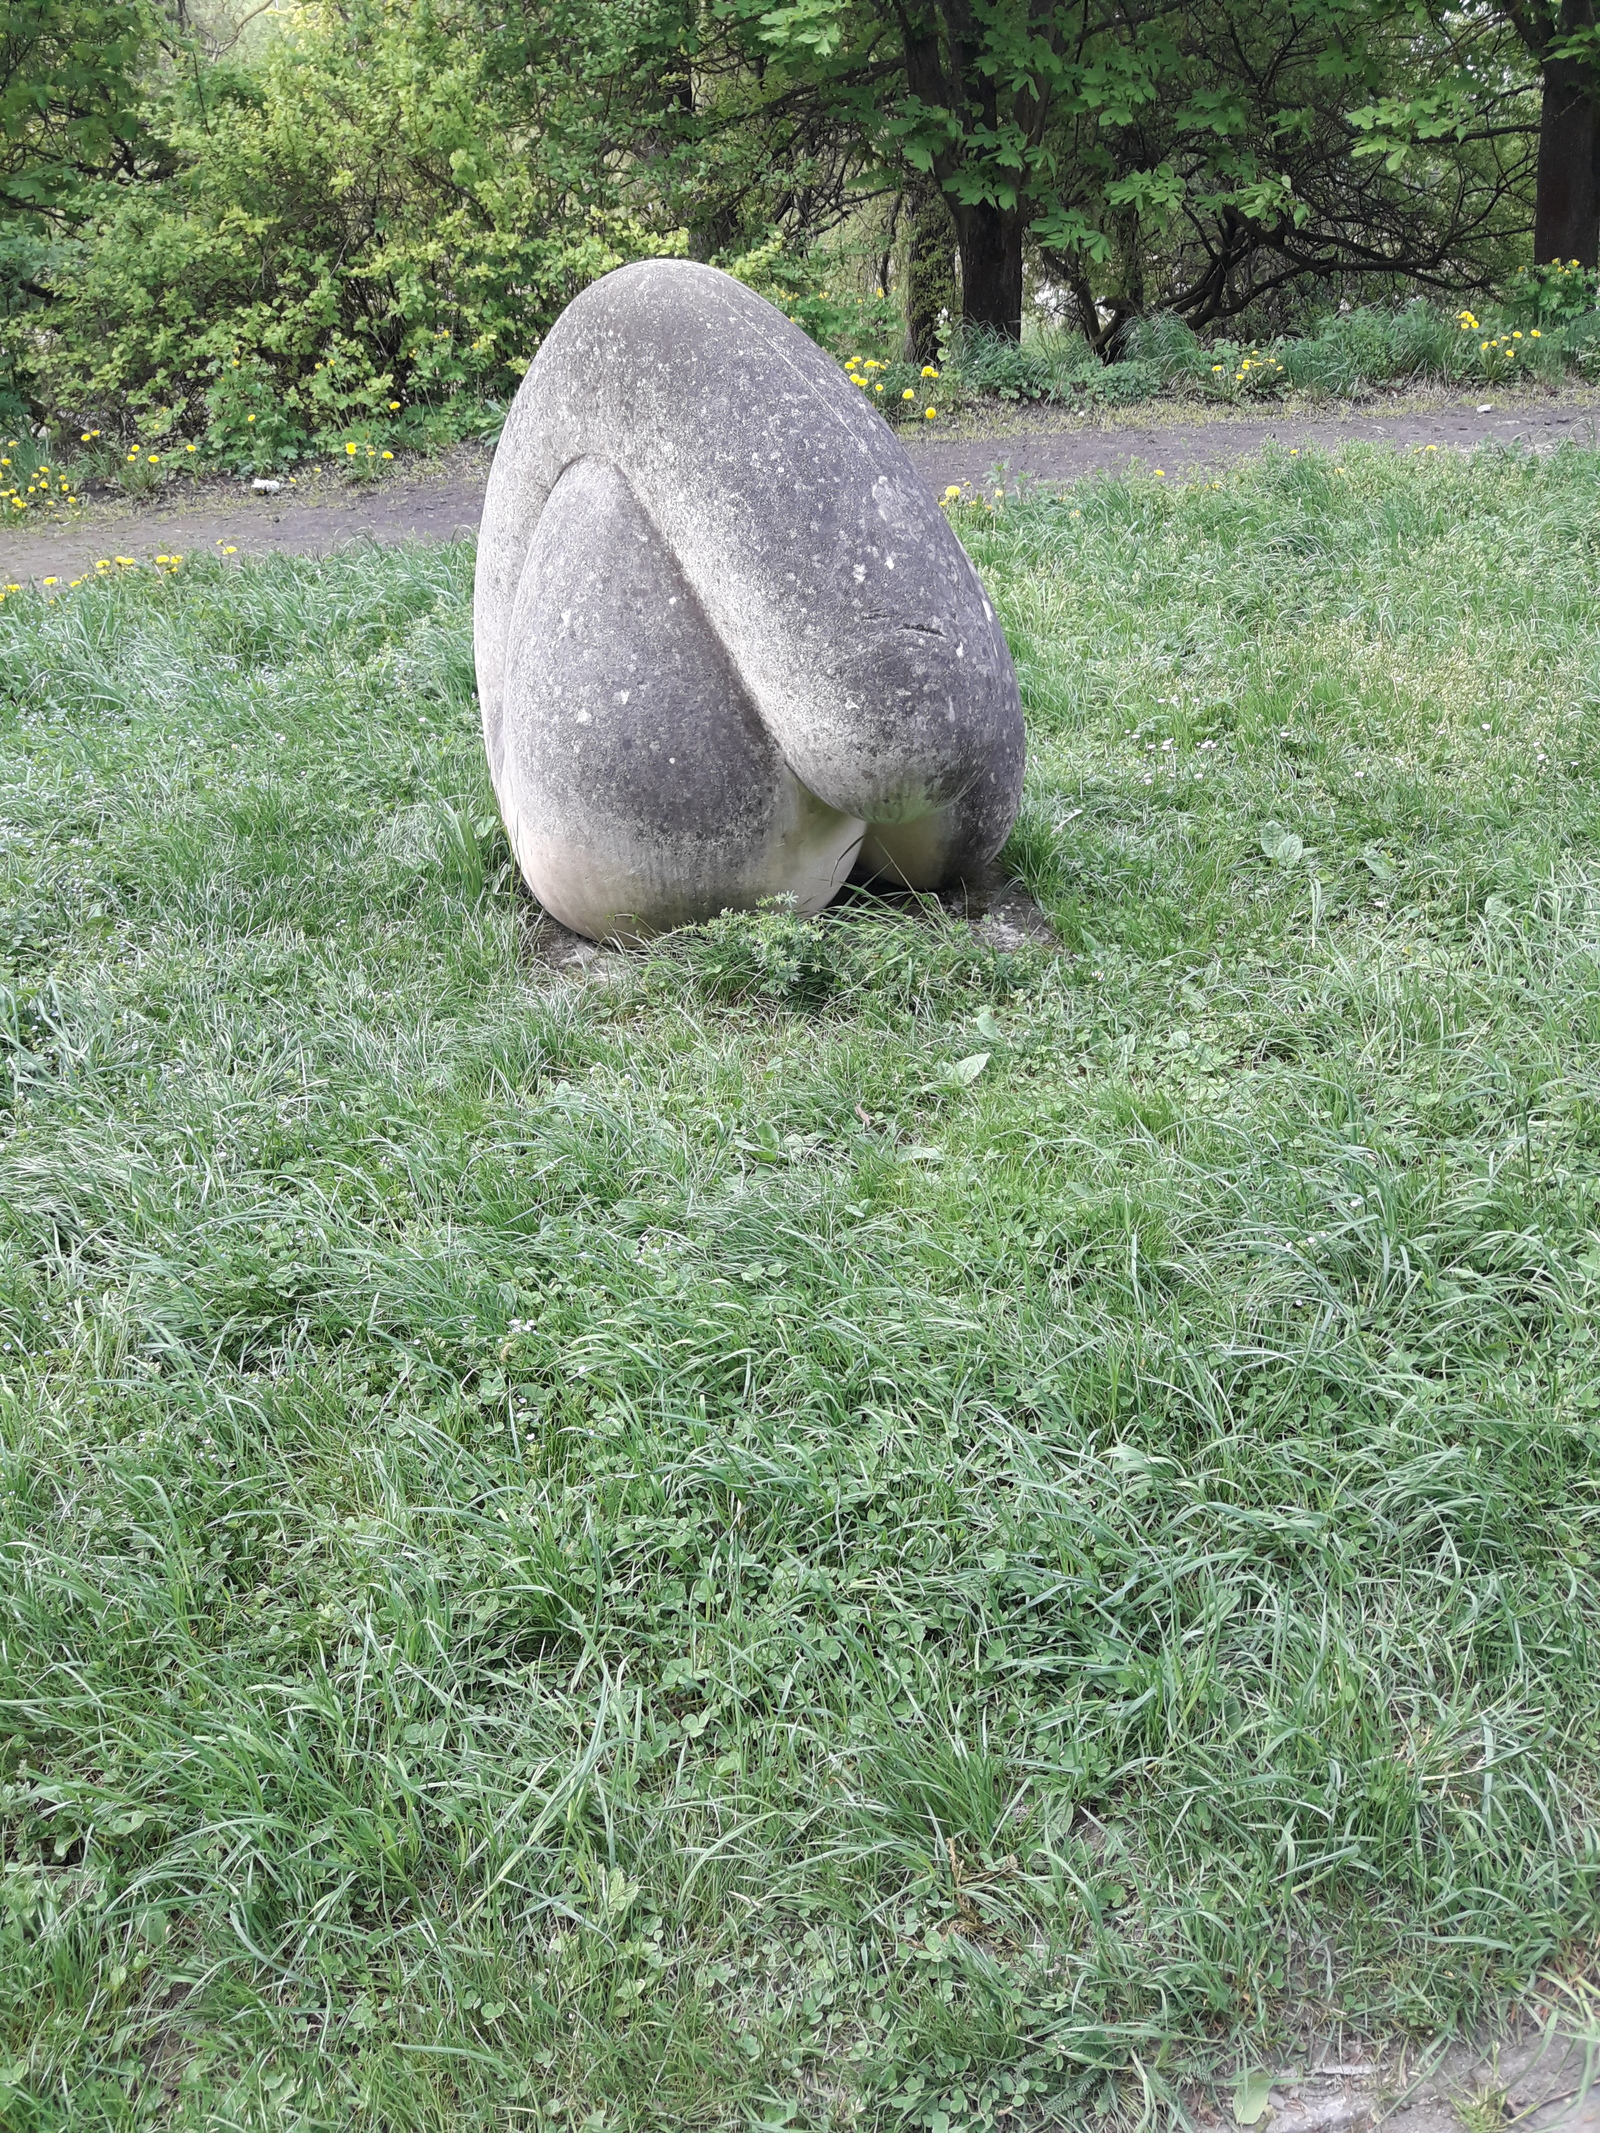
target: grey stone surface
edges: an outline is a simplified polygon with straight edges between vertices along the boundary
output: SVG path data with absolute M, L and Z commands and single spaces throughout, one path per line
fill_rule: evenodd
M 1024 737 L 1015 677 L 1003 634 L 976 574 L 902 445 L 831 360 L 781 314 L 727 275 L 682 261 L 625 267 L 591 286 L 563 314 L 525 376 L 494 459 L 479 537 L 475 608 L 477 670 L 489 764 L 512 845 L 529 886 L 560 922 L 593 938 L 631 939 L 785 891 L 815 912 L 856 872 L 932 890 L 978 874 L 1002 844 L 1020 800 Z

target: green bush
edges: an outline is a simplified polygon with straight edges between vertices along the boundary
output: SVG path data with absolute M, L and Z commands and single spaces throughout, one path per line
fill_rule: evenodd
M 946 338 L 940 391 L 950 404 L 972 399 L 997 399 L 1014 403 L 1053 403 L 1083 405 L 1124 405 L 1148 398 L 1168 382 L 1164 361 L 1148 352 L 1153 342 L 1140 341 L 1132 357 L 1109 365 L 1096 355 L 1078 332 L 1053 326 L 1033 327 L 1016 343 L 986 328 L 955 325 Z M 1149 322 L 1149 333 L 1158 340 L 1165 326 L 1174 326 L 1181 335 L 1189 330 L 1171 318 Z
M 1528 266 L 1518 270 L 1506 291 L 1504 310 L 1511 324 L 1549 328 L 1568 325 L 1595 311 L 1600 294 L 1600 274 L 1584 269 L 1576 259 Z
M 1570 362 L 1579 368 L 1588 330 L 1580 317 L 1556 328 L 1517 324 L 1520 317 L 1536 315 L 1511 303 L 1486 309 L 1482 317 L 1468 307 L 1452 312 L 1420 298 L 1392 311 L 1371 305 L 1324 316 L 1307 333 L 1256 344 L 1221 336 L 1207 344 L 1175 317 L 1161 316 L 1137 323 L 1127 344 L 1135 360 L 1155 368 L 1164 387 L 1229 400 L 1266 397 L 1288 390 L 1324 397 L 1349 397 L 1382 385 L 1418 381 L 1499 383 L 1522 375 L 1556 383 Z M 1570 278 L 1565 284 L 1568 299 L 1589 298 Z
M 739 254 L 718 257 L 714 263 L 778 308 L 828 350 L 842 357 L 846 352 L 887 360 L 904 333 L 898 305 L 880 289 L 870 296 L 838 285 L 849 278 L 850 262 L 839 257 L 808 256 L 791 248 L 775 229 L 757 246 Z
M 484 402 L 505 401 L 555 316 L 589 280 L 633 258 L 683 252 L 684 233 L 588 184 L 579 158 L 509 155 L 505 144 L 534 125 L 558 126 L 562 98 L 578 96 L 548 57 L 532 79 L 468 17 L 377 9 L 354 31 L 327 18 L 301 16 L 248 76 L 213 71 L 165 107 L 161 134 L 174 171 L 160 185 L 113 188 L 55 262 L 48 333 L 29 311 L 5 319 L 0 338 L 17 384 L 35 406 L 76 427 L 119 427 L 149 442 L 177 435 L 201 440 L 206 455 L 242 471 L 258 471 L 360 437 L 421 444 L 448 441 L 479 423 Z
M 1057 397 L 1063 379 L 1060 366 L 1052 360 L 1052 347 L 1042 335 L 1015 342 L 991 330 L 968 328 L 955 331 L 946 354 L 946 368 L 956 373 L 964 387 L 973 393 L 1010 401 L 1041 401 Z

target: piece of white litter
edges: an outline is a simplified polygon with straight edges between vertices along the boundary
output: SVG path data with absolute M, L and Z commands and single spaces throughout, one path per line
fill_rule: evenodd
M 282 486 L 281 482 L 275 479 L 258 478 L 253 480 L 251 484 L 253 491 L 272 494 L 278 493 Z
M 1476 412 L 1485 413 L 1493 411 L 1492 403 L 1485 403 L 1477 406 Z

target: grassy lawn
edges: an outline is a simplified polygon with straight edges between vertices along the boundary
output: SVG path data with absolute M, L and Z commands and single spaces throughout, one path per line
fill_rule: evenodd
M 1462 2022 L 1578 1959 L 1600 1929 L 1600 824 L 1600 461 L 1348 459 L 1285 458 L 1202 488 L 1141 479 L 958 519 L 1012 632 L 1034 736 L 1029 801 L 1011 851 L 1064 944 L 1003 955 L 955 923 L 889 912 L 730 921 L 583 975 L 541 963 L 493 821 L 473 699 L 465 552 L 371 553 L 11 598 L 0 610 L 0 2111 L 6 2128 L 919 2127 L 1111 2124 L 1341 2019 L 1371 2033 Z

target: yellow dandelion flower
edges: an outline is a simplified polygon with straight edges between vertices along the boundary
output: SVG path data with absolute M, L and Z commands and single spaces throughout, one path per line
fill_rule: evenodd
M 925 419 L 931 421 L 937 419 L 938 410 L 932 406 L 927 406 L 924 411 L 924 415 Z

